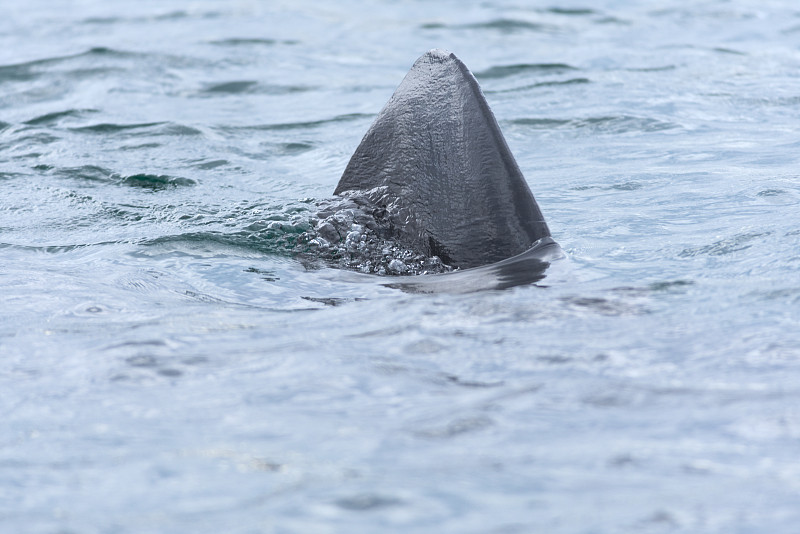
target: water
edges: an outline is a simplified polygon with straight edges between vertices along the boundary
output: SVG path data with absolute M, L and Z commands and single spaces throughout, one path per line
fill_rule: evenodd
M 5 2 L 0 31 L 0 531 L 20 533 L 313 532 L 594 533 L 619 532 L 795 533 L 800 514 L 800 388 L 795 377 L 800 368 L 800 244 L 797 123 L 800 116 L 800 10 L 789 1 L 527 3 L 391 2 L 325 4 L 310 2 L 29 2 Z M 453 50 L 475 73 L 567 260 L 539 285 L 468 294 L 410 294 L 378 284 L 379 279 L 326 267 L 292 253 L 316 201 L 329 198 L 350 155 L 372 120 L 418 55 L 435 46 Z

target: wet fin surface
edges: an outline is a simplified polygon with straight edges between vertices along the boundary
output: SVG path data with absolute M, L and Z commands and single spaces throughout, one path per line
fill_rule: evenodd
M 438 256 L 448 264 L 462 269 L 490 264 L 523 253 L 550 233 L 530 190 L 473 75 L 455 55 L 441 50 L 431 50 L 418 59 L 370 128 L 354 153 L 335 191 L 358 202 L 360 198 L 387 219 L 390 237 L 429 256 Z

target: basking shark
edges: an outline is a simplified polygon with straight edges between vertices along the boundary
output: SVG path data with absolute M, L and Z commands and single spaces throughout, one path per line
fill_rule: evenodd
M 368 130 L 352 156 L 334 192 L 354 204 L 363 217 L 354 226 L 359 230 L 347 233 L 347 250 L 363 244 L 363 234 L 371 231 L 404 249 L 406 256 L 436 258 L 457 272 L 411 277 L 398 277 L 386 284 L 416 291 L 467 290 L 508 287 L 540 280 L 551 261 L 563 257 L 563 253 L 552 237 L 542 214 L 507 144 L 474 76 L 454 54 L 434 48 L 418 59 Z

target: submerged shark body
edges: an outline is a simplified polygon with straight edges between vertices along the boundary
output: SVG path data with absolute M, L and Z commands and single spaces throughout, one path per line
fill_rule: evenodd
M 343 244 L 341 252 L 356 254 L 360 263 L 348 264 L 365 272 L 412 273 L 443 272 L 454 268 L 460 271 L 444 275 L 395 278 L 389 285 L 417 291 L 457 290 L 520 285 L 542 279 L 549 262 L 564 255 L 553 240 L 540 210 L 473 75 L 455 55 L 441 50 L 431 50 L 418 59 L 369 129 L 352 156 L 334 192 L 344 201 L 318 228 L 320 235 L 331 234 Z M 378 270 L 374 259 L 357 255 L 359 250 L 395 251 L 395 258 Z M 336 224 L 344 212 L 354 231 L 337 229 Z M 397 259 L 399 249 L 405 262 Z

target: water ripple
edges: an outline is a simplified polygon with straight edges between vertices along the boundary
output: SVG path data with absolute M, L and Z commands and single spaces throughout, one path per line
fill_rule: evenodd
M 225 39 L 209 41 L 209 44 L 221 46 L 272 46 L 280 44 L 293 45 L 299 42 L 295 40 L 280 40 L 265 38 L 228 38 Z
M 403 505 L 403 500 L 396 498 L 373 494 L 362 494 L 338 499 L 334 502 L 337 506 L 345 510 L 352 511 L 370 511 Z
M 292 243 L 277 239 L 273 242 L 266 240 L 257 241 L 249 239 L 247 235 L 240 233 L 226 233 L 219 231 L 198 232 L 194 231 L 180 234 L 163 236 L 152 239 L 147 239 L 138 243 L 140 246 L 182 250 L 188 248 L 193 250 L 210 246 L 215 249 L 221 246 L 225 247 L 242 248 L 267 253 L 285 253 L 292 249 Z M 144 250 L 136 253 L 140 255 L 147 254 Z
M 24 147 L 29 147 L 33 145 L 47 145 L 58 141 L 60 138 L 47 133 L 35 133 L 37 134 L 27 135 L 20 137 L 14 138 L 10 141 L 6 143 L 0 143 L 0 151 L 8 149 L 14 149 Z
M 620 116 L 594 117 L 579 119 L 524 118 L 509 120 L 512 125 L 526 126 L 538 129 L 548 130 L 557 129 L 587 129 L 595 133 L 610 133 L 615 134 L 631 132 L 650 132 L 661 131 L 679 128 L 678 124 L 645 117 L 627 116 Z
M 147 23 L 153 21 L 176 21 L 189 18 L 208 19 L 213 19 L 222 16 L 219 12 L 213 11 L 192 13 L 184 10 L 177 10 L 157 15 L 131 17 L 113 16 L 98 16 L 88 17 L 78 22 L 88 25 L 111 25 L 121 23 L 133 23 L 138 24 Z
M 307 152 L 310 150 L 314 149 L 314 144 L 307 142 L 287 142 L 283 143 L 267 143 L 263 145 L 266 153 L 279 156 L 288 156 L 300 154 Z
M 225 166 L 230 164 L 229 160 L 221 159 L 215 159 L 217 160 L 204 161 L 198 162 L 193 164 L 193 167 L 203 170 L 210 170 L 215 169 L 219 167 Z
M 568 71 L 578 70 L 577 68 L 567 64 L 561 63 L 538 63 L 534 64 L 520 64 L 493 66 L 483 71 L 474 72 L 475 77 L 481 79 L 497 79 L 512 76 L 523 73 L 552 74 L 559 74 Z
M 654 72 L 669 71 L 677 69 L 676 65 L 671 64 L 669 65 L 654 67 L 629 68 L 624 69 L 629 72 Z
M 34 118 L 24 122 L 24 124 L 31 125 L 49 125 L 57 123 L 61 121 L 61 119 L 68 118 L 80 118 L 88 114 L 100 112 L 96 109 L 86 108 L 88 109 L 70 109 L 62 111 L 53 112 L 38 116 Z
M 200 92 L 207 95 L 220 94 L 251 94 L 255 93 L 276 95 L 289 94 L 310 91 L 316 89 L 313 87 L 297 85 L 263 84 L 256 81 L 248 80 L 242 80 L 211 84 Z
M 78 132 L 96 133 L 100 134 L 115 133 L 127 130 L 147 128 L 164 124 L 164 122 L 151 122 L 149 123 L 119 124 L 107 123 L 102 123 L 93 125 L 70 128 L 71 131 Z
M 592 82 L 587 78 L 576 78 L 565 80 L 543 82 L 505 89 L 491 90 L 484 90 L 484 93 L 489 94 L 510 93 L 545 87 L 587 84 Z
M 455 25 L 450 25 L 438 22 L 421 24 L 421 29 L 467 29 L 492 30 L 507 34 L 523 31 L 542 32 L 553 32 L 559 28 L 553 25 L 539 23 L 521 19 L 511 18 L 497 18 L 489 21 Z
M 224 132 L 275 130 L 289 130 L 315 128 L 334 123 L 348 122 L 375 117 L 371 114 L 357 113 L 339 115 L 332 118 L 313 121 L 308 121 L 284 123 L 243 126 L 218 126 L 217 129 Z
M 72 168 L 62 168 L 56 171 L 59 176 L 93 182 L 111 183 L 154 190 L 160 190 L 175 187 L 196 185 L 196 181 L 187 178 L 165 175 L 159 175 L 142 173 L 125 176 L 100 166 L 94 165 L 86 165 Z
M 143 174 L 134 174 L 136 175 L 124 176 L 118 183 L 132 186 L 155 190 L 159 190 L 173 187 L 186 186 L 191 186 L 196 185 L 196 181 L 191 179 L 180 177 L 165 175 Z
M 135 130 L 154 129 L 147 134 L 152 135 L 187 136 L 203 135 L 201 131 L 195 128 L 189 126 L 162 121 L 159 122 L 139 123 L 126 124 L 102 123 L 86 126 L 69 128 L 69 130 L 78 133 L 105 134 L 126 133 Z M 138 132 L 133 135 L 139 135 Z
M 689 258 L 702 255 L 717 256 L 727 255 L 750 248 L 756 239 L 769 235 L 769 233 L 743 233 L 703 246 L 685 249 L 678 254 L 679 257 Z
M 576 16 L 581 16 L 598 14 L 598 12 L 594 10 L 586 8 L 570 8 L 554 7 L 551 7 L 544 10 L 549 13 L 561 15 Z
M 0 66 L 0 84 L 8 82 L 29 82 L 49 77 L 57 76 L 77 80 L 102 77 L 110 73 L 136 72 L 140 66 L 130 65 L 130 60 L 140 60 L 145 67 L 159 69 L 158 77 L 163 78 L 173 77 L 173 73 L 165 68 L 176 69 L 191 67 L 210 68 L 215 62 L 191 56 L 141 52 L 131 52 L 103 47 L 93 47 L 83 52 L 59 56 L 48 57 L 21 63 Z M 71 65 L 75 64 L 74 68 L 61 68 L 62 65 Z M 121 60 L 128 60 L 120 67 Z M 54 90 L 56 86 L 49 89 Z

